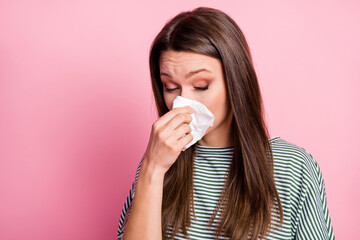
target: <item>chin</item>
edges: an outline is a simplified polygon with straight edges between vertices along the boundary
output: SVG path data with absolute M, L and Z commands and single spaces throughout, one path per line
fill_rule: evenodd
M 212 126 L 208 128 L 205 132 L 204 137 L 209 133 L 212 131 L 214 126 Z

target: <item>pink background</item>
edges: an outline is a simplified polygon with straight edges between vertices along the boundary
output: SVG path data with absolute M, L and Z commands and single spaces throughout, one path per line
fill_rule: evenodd
M 0 3 L 0 239 L 88 239 L 115 239 L 121 209 L 134 177 L 135 171 L 147 144 L 151 125 L 156 118 L 148 70 L 148 53 L 151 42 L 166 21 L 181 11 L 189 10 L 202 5 L 221 9 L 234 18 L 245 33 L 252 51 L 264 98 L 268 123 L 272 136 L 279 136 L 307 149 L 319 163 L 325 180 L 328 203 L 336 237 L 340 239 L 353 239 L 358 236 L 360 189 L 359 165 L 360 81 L 360 3 L 354 0 L 322 1 L 303 0 L 295 1 L 209 1 L 129 1 L 83 0 L 61 1 L 25 1 L 7 0 Z

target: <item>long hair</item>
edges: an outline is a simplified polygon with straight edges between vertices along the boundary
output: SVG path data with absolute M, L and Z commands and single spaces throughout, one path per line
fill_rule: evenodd
M 279 217 L 276 226 L 281 226 L 283 219 L 283 213 L 273 174 L 273 160 L 268 131 L 263 118 L 263 107 L 259 85 L 246 39 L 237 24 L 226 14 L 216 9 L 202 7 L 188 12 L 182 12 L 169 21 L 155 38 L 151 48 L 149 61 L 153 92 L 159 116 L 163 115 L 169 111 L 164 100 L 162 83 L 160 79 L 159 59 L 162 53 L 169 50 L 190 52 L 202 54 L 221 60 L 229 100 L 233 113 L 231 128 L 234 136 L 234 154 L 228 172 L 224 188 L 213 216 L 208 224 L 213 224 L 216 213 L 220 213 L 220 219 L 216 229 L 217 236 L 227 236 L 231 239 L 264 238 L 272 228 L 272 209 Z M 187 229 L 190 225 L 190 213 L 193 206 L 193 167 L 195 150 L 194 145 L 180 154 L 177 161 L 172 165 L 165 175 L 163 191 L 162 212 L 162 230 L 163 238 L 167 240 L 169 231 L 171 239 L 180 230 L 187 236 Z

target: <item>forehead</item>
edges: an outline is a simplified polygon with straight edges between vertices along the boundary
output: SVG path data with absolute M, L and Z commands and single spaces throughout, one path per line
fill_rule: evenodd
M 221 63 L 218 59 L 208 56 L 201 54 L 189 52 L 179 51 L 166 51 L 161 54 L 160 59 L 160 72 L 164 72 L 172 74 L 183 73 L 191 71 L 202 68 L 208 69 L 210 71 L 216 71 L 221 70 Z

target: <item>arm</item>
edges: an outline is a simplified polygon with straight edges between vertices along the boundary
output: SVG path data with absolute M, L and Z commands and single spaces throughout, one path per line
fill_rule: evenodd
M 143 161 L 143 157 L 137 169 L 134 182 L 133 183 L 129 193 L 124 204 L 121 214 L 119 222 L 117 237 L 117 240 L 122 240 L 125 228 L 131 209 L 133 202 L 135 191 L 136 185 L 140 170 Z
M 143 165 L 140 171 L 138 181 L 136 187 L 136 196 L 133 203 L 131 213 L 129 217 L 124 236 L 124 240 L 129 239 L 162 239 L 161 232 L 161 214 L 162 196 L 164 173 L 158 171 L 149 165 L 149 161 L 145 158 Z
M 302 201 L 299 207 L 299 216 L 297 225 L 297 229 L 295 239 L 308 239 L 331 240 L 335 239 L 328 208 L 327 204 L 324 181 L 319 167 L 316 161 L 315 161 L 310 154 L 310 159 L 308 167 L 309 171 L 305 175 L 305 183 L 303 190 Z
M 147 239 L 154 239 L 158 240 L 162 239 L 161 210 L 163 186 L 164 176 L 166 172 L 176 160 L 180 154 L 182 149 L 192 140 L 191 130 L 188 124 L 192 121 L 190 115 L 194 111 L 189 107 L 177 108 L 170 111 L 156 121 L 153 125 L 149 142 L 139 174 L 136 185 L 136 191 L 130 213 L 126 225 L 123 237 L 124 240 Z

